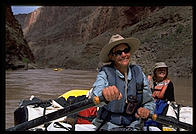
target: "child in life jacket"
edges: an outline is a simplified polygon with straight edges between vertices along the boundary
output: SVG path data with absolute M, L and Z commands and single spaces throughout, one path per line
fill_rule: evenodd
M 174 87 L 172 82 L 168 77 L 168 66 L 163 62 L 158 62 L 157 64 L 156 62 L 153 68 L 153 76 L 149 75 L 147 76 L 149 84 L 149 88 L 151 88 L 153 98 L 154 98 L 156 105 L 155 111 L 153 112 L 158 115 L 166 115 L 168 107 L 168 101 L 175 101 L 174 92 Z M 159 127 L 159 128 L 163 127 L 161 125 L 153 121 L 149 121 L 151 122 L 146 122 L 146 125 L 154 125 Z
M 167 101 L 175 101 L 174 94 L 174 87 L 172 82 L 168 77 L 168 66 L 163 62 L 159 62 L 155 64 L 153 70 L 153 75 L 151 79 L 148 75 L 149 87 L 151 88 L 152 92 L 152 96 L 153 96 L 155 100 L 159 99 Z

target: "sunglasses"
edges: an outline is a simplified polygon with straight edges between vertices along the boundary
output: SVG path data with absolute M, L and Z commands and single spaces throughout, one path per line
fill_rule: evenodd
M 123 51 L 125 54 L 129 53 L 130 49 L 131 48 L 126 48 L 123 50 L 118 50 L 112 53 L 118 56 L 119 54 L 119 57 L 122 53 Z
M 166 71 L 166 68 L 159 68 L 156 70 L 161 72 L 162 71 Z

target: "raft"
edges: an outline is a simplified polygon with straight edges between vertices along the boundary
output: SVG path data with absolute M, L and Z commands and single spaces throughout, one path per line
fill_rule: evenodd
M 22 100 L 19 105 L 19 107 L 15 110 L 14 114 L 14 118 L 15 124 L 16 125 L 23 123 L 23 122 L 32 120 L 44 115 L 51 113 L 63 108 L 67 104 L 68 100 L 70 100 L 76 98 L 82 98 L 86 97 L 88 98 L 91 91 L 90 89 L 73 89 L 59 96 L 58 98 L 51 100 L 44 101 L 34 96 L 31 96 L 29 100 Z M 74 125 L 67 122 L 68 116 L 67 116 L 60 118 L 36 127 L 29 129 L 29 131 L 96 131 L 96 126 L 91 123 L 92 122 L 87 122 L 77 121 Z M 177 104 L 170 103 L 169 106 L 167 113 L 167 116 L 169 116 L 173 117 L 177 119 L 178 117 L 179 121 L 181 121 L 192 125 L 193 123 L 192 117 L 193 113 L 193 108 L 188 106 L 181 106 L 178 110 L 176 109 L 177 105 Z M 183 129 L 178 129 L 171 126 L 164 126 L 162 130 L 155 126 L 149 126 L 148 129 L 144 125 L 144 131 L 187 131 Z M 175 113 L 179 112 L 179 117 L 175 116 L 178 115 Z M 90 112 L 88 111 L 89 112 L 85 112 L 85 114 Z M 97 107 L 96 107 L 97 110 L 99 108 Z M 95 108 L 94 110 L 95 113 Z
M 64 69 L 60 68 L 54 68 L 53 71 L 62 71 Z

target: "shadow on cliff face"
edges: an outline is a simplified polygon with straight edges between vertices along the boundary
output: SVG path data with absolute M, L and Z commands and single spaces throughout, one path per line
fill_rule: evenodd
M 144 72 L 148 74 L 155 62 L 161 61 L 165 61 L 169 67 L 171 75 L 179 77 L 190 77 L 192 74 L 192 7 L 184 6 L 168 6 L 150 10 L 150 6 L 143 9 L 130 7 L 92 7 L 87 11 L 81 9 L 82 16 L 77 12 L 71 16 L 62 14 L 62 17 L 67 18 L 57 23 L 49 23 L 45 26 L 52 25 L 46 29 L 42 29 L 41 34 L 37 35 L 38 32 L 34 29 L 35 33 L 28 33 L 27 39 L 29 43 L 34 42 L 31 48 L 34 54 L 37 63 L 47 67 L 62 67 L 66 68 L 87 70 L 92 69 L 96 69 L 99 63 L 99 53 L 103 46 L 108 42 L 112 34 L 119 33 L 124 37 L 128 37 L 132 36 L 141 39 L 141 45 L 139 49 L 132 57 L 132 61 L 142 66 Z M 72 7 L 66 9 L 66 10 L 73 11 Z M 42 17 L 42 21 L 36 23 L 39 24 L 44 21 Z M 54 11 L 58 12 L 58 9 L 53 9 Z M 134 17 L 136 17 L 134 20 L 138 20 L 133 22 Z M 46 7 L 49 11 L 50 7 Z M 39 27 L 37 25 L 33 28 Z M 75 6 L 74 10 L 76 10 Z M 44 11 L 43 7 L 42 11 Z
M 5 65 L 6 69 L 12 69 L 14 70 L 24 68 L 26 63 L 25 63 L 23 59 L 28 59 L 28 62 L 30 62 L 34 63 L 34 57 L 32 52 L 28 45 L 27 41 L 24 39 L 23 32 L 21 26 L 15 18 L 11 10 L 11 7 L 9 6 L 7 7 L 6 8 L 6 14 L 5 31 L 6 29 L 5 38 L 5 47 L 6 53 L 5 61 L 6 61 Z

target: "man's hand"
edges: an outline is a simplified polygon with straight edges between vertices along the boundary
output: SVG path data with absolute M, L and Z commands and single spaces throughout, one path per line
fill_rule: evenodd
M 148 118 L 148 117 L 150 113 L 151 112 L 147 109 L 143 107 L 140 107 L 137 111 L 136 115 L 135 113 L 136 118 L 140 118 L 144 119 Z
M 107 87 L 102 90 L 102 94 L 103 96 L 106 100 L 107 101 L 120 100 L 122 98 L 122 94 L 121 93 L 117 88 L 116 86 L 109 86 Z

